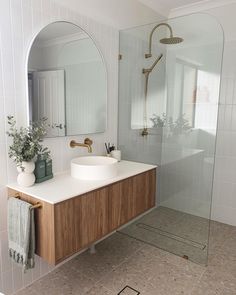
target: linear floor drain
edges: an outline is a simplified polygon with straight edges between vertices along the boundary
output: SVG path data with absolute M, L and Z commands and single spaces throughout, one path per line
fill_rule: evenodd
M 131 287 L 127 285 L 116 295 L 139 295 L 140 293 L 140 292 Z
M 173 239 L 185 244 L 198 248 L 202 250 L 204 250 L 206 247 L 206 245 L 199 243 L 195 241 L 189 240 L 173 234 L 162 230 L 158 228 L 142 223 L 137 223 L 136 226 L 143 229 L 153 232 L 166 237 L 169 238 Z

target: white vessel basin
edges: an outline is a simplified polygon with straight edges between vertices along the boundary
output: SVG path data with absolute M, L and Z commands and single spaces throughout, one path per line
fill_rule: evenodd
M 89 156 L 85 157 L 79 157 L 71 160 L 71 176 L 78 179 L 85 180 L 103 180 L 115 177 L 117 174 L 117 165 L 118 161 L 116 159 L 108 157 L 102 156 Z

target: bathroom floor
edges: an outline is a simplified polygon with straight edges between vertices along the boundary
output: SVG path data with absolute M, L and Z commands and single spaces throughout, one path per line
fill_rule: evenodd
M 89 295 L 134 295 L 138 294 L 147 295 L 173 295 L 177 294 L 206 295 L 236 295 L 236 228 L 231 226 L 215 222 L 212 222 L 211 226 L 210 241 L 209 262 L 207 267 L 192 262 L 118 232 L 114 234 L 97 245 L 97 253 L 92 255 L 87 251 L 59 267 L 52 272 L 25 289 L 17 293 L 17 295 L 42 295 L 47 294 L 54 295 L 70 295 L 68 294 Z
M 150 244 L 157 247 L 183 257 L 185 257 L 194 262 L 205 265 L 207 262 L 207 250 L 209 230 L 209 220 L 204 218 L 185 213 L 165 207 L 158 207 L 142 217 L 120 230 L 120 232 L 129 236 Z

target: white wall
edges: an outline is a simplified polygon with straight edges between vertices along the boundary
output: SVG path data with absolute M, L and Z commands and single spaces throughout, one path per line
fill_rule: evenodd
M 213 0 L 202 4 L 198 3 L 194 6 L 186 6 L 186 8 L 173 10 L 170 14 L 171 17 L 180 16 L 191 13 L 198 12 L 208 13 L 216 18 L 222 26 L 224 32 L 225 38 L 221 82 L 220 100 L 218 122 L 218 128 L 216 146 L 216 154 L 214 180 L 213 185 L 212 208 L 212 219 L 221 222 L 236 226 L 236 33 L 235 29 L 236 23 L 235 15 L 236 7 L 236 3 L 228 3 L 233 1 L 218 1 L 219 3 L 217 8 Z
M 162 148 L 160 192 L 161 205 L 177 210 L 207 218 L 210 216 L 211 193 L 211 187 L 213 175 L 213 159 L 215 151 L 215 137 L 216 133 L 221 64 L 221 60 L 223 45 L 223 33 L 221 28 L 217 21 L 212 17 L 206 14 L 199 14 L 193 15 L 189 15 L 174 19 L 168 20 L 175 34 L 183 38 L 185 41 L 177 46 L 168 46 L 166 59 L 167 83 L 167 116 L 177 119 L 182 109 L 186 120 L 191 119 L 187 116 L 186 111 L 191 110 L 195 107 L 194 128 L 191 132 L 179 131 L 175 134 L 171 134 L 169 128 L 164 128 L 162 140 Z M 196 76 L 191 84 L 189 72 L 182 76 L 181 71 L 177 71 L 176 66 L 177 60 L 191 66 L 198 67 L 198 78 L 201 77 L 201 71 L 208 78 L 200 85 L 199 80 L 195 82 Z M 207 97 L 204 97 L 195 104 L 193 102 L 196 86 L 197 99 L 200 96 L 202 84 L 207 91 Z M 193 86 L 188 93 L 181 88 L 187 86 Z M 191 124 L 191 120 L 187 123 Z
M 44 26 L 53 21 L 60 20 L 67 20 L 73 22 L 86 30 L 94 37 L 104 56 L 108 72 L 108 128 L 105 133 L 90 135 L 94 142 L 93 149 L 95 154 L 100 154 L 104 152 L 104 142 L 108 141 L 116 143 L 117 133 L 117 101 L 118 67 L 117 63 L 118 47 L 118 31 L 110 27 L 98 23 L 76 13 L 49 0 L 1 0 L 0 3 L 0 168 L 0 283 L 0 291 L 6 294 L 10 294 L 37 279 L 51 270 L 51 267 L 41 259 L 37 258 L 36 264 L 36 268 L 23 274 L 20 268 L 9 260 L 8 256 L 7 233 L 6 215 L 7 203 L 7 197 L 5 185 L 10 181 L 15 181 L 16 171 L 15 165 L 7 157 L 8 139 L 6 135 L 6 117 L 9 113 L 15 115 L 19 125 L 26 124 L 27 112 L 26 76 L 27 62 L 27 54 L 33 38 Z M 86 149 L 69 149 L 69 143 L 72 137 L 68 138 L 63 138 L 47 139 L 46 143 L 52 152 L 54 172 L 60 172 L 69 168 L 70 159 L 76 156 L 88 153 Z M 82 141 L 87 135 L 74 137 L 77 141 Z
M 236 226 L 236 36 L 235 32 L 236 20 L 235 18 L 236 4 L 232 4 L 224 7 L 211 9 L 206 12 L 216 17 L 222 25 L 225 35 L 225 43 L 223 59 L 222 77 L 220 99 L 217 140 L 216 149 L 216 157 L 214 183 L 213 191 L 212 214 L 212 219 Z

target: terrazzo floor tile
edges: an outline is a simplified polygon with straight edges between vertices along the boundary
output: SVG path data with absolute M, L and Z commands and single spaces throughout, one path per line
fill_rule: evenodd
M 120 264 L 131 255 L 132 255 L 142 247 L 143 243 L 134 239 L 130 239 L 130 238 L 124 235 L 118 233 L 113 235 L 97 245 L 96 250 L 96 254 L 91 255 L 88 250 L 76 258 L 78 267 L 78 270 L 88 277 L 92 278 L 96 283 L 102 277 L 106 274 L 111 271 Z
M 107 289 L 103 286 L 100 284 L 96 284 L 95 286 L 86 293 L 84 294 L 87 295 L 117 295 L 117 293 L 115 293 Z
M 206 219 L 188 214 L 183 213 L 183 215 L 181 219 L 177 221 L 174 225 L 168 225 L 165 229 L 166 231 L 190 240 L 199 242 L 199 243 L 203 244 L 207 244 L 208 240 L 209 226 L 209 221 Z
M 223 272 L 229 273 L 235 276 L 236 279 L 236 239 L 230 239 L 225 241 L 225 242 L 221 247 L 217 248 L 214 252 L 209 255 L 208 261 L 208 265 L 216 270 Z
M 96 248 L 97 252 L 92 255 L 87 251 L 79 255 L 56 269 L 30 286 L 15 294 L 20 295 L 96 295 L 116 295 L 127 285 L 128 285 L 139 291 L 141 295 L 177 295 L 181 294 L 194 295 L 236 295 L 236 228 L 215 222 L 211 222 L 211 233 L 210 237 L 212 245 L 209 257 L 209 263 L 208 267 L 196 264 L 180 257 L 143 242 L 120 233 L 116 233 L 98 244 Z M 175 211 L 167 208 L 162 208 L 161 211 L 162 216 L 168 216 L 171 220 L 176 213 L 178 217 L 178 221 L 184 220 L 182 215 Z M 191 222 L 190 216 L 185 215 L 187 223 L 192 224 L 197 221 L 195 217 Z M 154 211 L 151 216 L 146 216 L 147 220 L 151 220 L 156 216 Z M 162 221 L 162 226 L 170 223 Z
M 168 226 L 174 225 L 175 224 L 184 217 L 184 213 L 169 208 L 163 207 L 159 207 L 153 210 L 149 213 L 140 218 L 136 223 L 143 222 L 143 223 L 150 224 L 161 229 L 164 229 Z
M 219 271 L 217 270 L 213 267 L 209 266 L 206 271 L 202 276 L 198 283 L 194 288 L 191 293 L 191 295 L 235 295 L 236 293 L 236 277 L 230 273 L 226 271 Z
M 144 290 L 149 281 L 153 276 L 159 266 L 161 256 L 154 255 L 150 255 L 146 249 L 141 249 L 134 255 L 127 260 L 103 278 L 100 282 L 103 285 L 108 289 L 118 293 L 124 286 L 128 285 L 140 291 Z
M 93 285 L 93 281 L 82 274 L 72 269 L 70 270 L 62 268 L 58 268 L 46 276 L 39 280 L 34 283 L 28 290 L 39 292 L 36 294 L 46 295 L 50 294 L 51 295 L 59 295 L 57 294 L 63 295 L 76 294 L 81 295 L 87 292 Z
M 233 236 L 236 236 L 236 227 L 213 221 L 211 221 L 210 224 L 209 244 L 209 253 L 212 253 L 220 247 L 229 239 Z
M 37 290 L 32 290 L 32 287 L 30 286 L 28 287 L 27 287 L 21 290 L 16 293 L 18 295 L 38 295 L 38 294 Z
M 164 251 L 159 250 L 160 254 L 153 251 L 149 252 L 150 246 L 145 247 L 111 273 L 108 274 L 100 283 L 104 285 L 106 288 L 116 292 L 122 288 L 122 286 L 128 285 L 138 290 L 142 293 L 145 292 L 150 295 L 155 294 L 165 294 L 163 295 L 172 294 L 187 294 L 192 287 L 199 279 L 202 274 L 205 270 L 205 268 L 196 264 L 186 261 L 181 258 L 177 260 L 171 254 L 167 255 L 161 253 Z M 171 257 L 174 258 L 172 264 Z
M 121 232 L 131 237 L 150 244 L 180 256 L 187 256 L 190 260 L 203 265 L 207 264 L 207 250 L 209 227 L 209 220 L 196 216 L 195 216 L 165 207 L 158 207 L 121 230 Z
M 162 295 L 173 294 L 177 295 L 182 294 L 189 294 L 192 287 L 201 276 L 201 272 L 197 272 L 192 269 L 188 267 L 184 268 L 179 266 L 168 263 L 162 263 L 159 263 L 159 266 L 149 283 L 144 290 L 147 294 L 152 295 L 157 295 L 155 294 Z M 157 292 L 158 289 L 158 294 Z
M 137 223 L 134 223 L 129 226 L 124 228 L 125 229 L 120 230 L 119 233 L 123 234 L 138 240 L 141 241 L 148 243 L 152 243 L 152 242 L 156 237 L 156 233 L 151 231 L 147 231 L 146 229 L 141 228 L 137 226 Z

